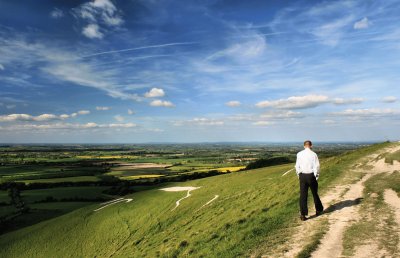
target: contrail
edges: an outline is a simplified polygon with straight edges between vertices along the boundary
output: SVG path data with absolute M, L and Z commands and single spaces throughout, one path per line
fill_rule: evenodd
M 83 56 L 81 56 L 81 58 L 85 58 L 102 55 L 116 53 L 132 51 L 137 50 L 155 48 L 160 48 L 172 46 L 183 45 L 189 45 L 198 44 L 198 42 L 174 42 L 176 43 L 171 43 L 155 45 L 144 46 L 140 47 L 123 49 L 117 50 L 108 51 L 95 53 L 89 55 Z

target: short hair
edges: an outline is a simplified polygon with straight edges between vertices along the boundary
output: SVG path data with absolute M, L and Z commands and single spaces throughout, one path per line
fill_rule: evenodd
M 312 142 L 310 140 L 306 140 L 305 142 L 304 140 L 304 146 L 309 145 L 307 146 L 312 146 Z

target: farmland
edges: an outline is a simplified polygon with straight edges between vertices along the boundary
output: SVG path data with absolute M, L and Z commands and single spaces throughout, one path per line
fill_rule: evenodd
M 95 204 L 108 201 L 129 194 L 143 192 L 148 194 L 152 189 L 173 183 L 226 174 L 244 173 L 247 167 L 260 163 L 264 167 L 282 164 L 277 171 L 291 167 L 294 160 L 296 152 L 300 150 L 299 144 L 192 144 L 159 144 L 157 145 L 75 145 L 71 146 L 61 145 L 13 145 L 0 147 L 0 203 L 1 207 L 0 218 L 1 225 L 0 233 L 3 234 L 25 228 L 50 219 L 58 217 L 84 207 L 91 207 Z M 362 144 L 321 144 L 317 148 L 321 158 L 325 159 L 356 148 Z M 282 163 L 276 164 L 276 159 Z

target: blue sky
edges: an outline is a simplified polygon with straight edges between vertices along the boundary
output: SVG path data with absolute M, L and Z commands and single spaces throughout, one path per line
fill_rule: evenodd
M 380 1 L 191 1 L 147 0 L 117 1 L 107 0 L 85 1 L 0 1 L 0 142 L 119 143 L 152 142 L 259 141 L 302 141 L 307 138 L 316 141 L 361 141 L 399 139 L 400 111 L 399 99 L 400 67 L 400 3 L 394 0 Z

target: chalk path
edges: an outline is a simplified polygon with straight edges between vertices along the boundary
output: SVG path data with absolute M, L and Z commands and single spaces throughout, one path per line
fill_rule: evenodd
M 176 205 L 171 211 L 175 210 L 180 204 L 181 201 L 191 196 L 190 192 L 194 190 L 201 188 L 199 187 L 192 187 L 188 186 L 190 187 L 175 187 L 163 188 L 159 190 L 170 192 L 174 192 L 187 191 L 187 195 L 184 197 L 176 201 Z
M 105 205 L 99 208 L 94 210 L 94 211 L 98 211 L 102 209 L 111 205 L 116 204 L 122 202 L 126 201 L 125 202 L 127 203 L 132 201 L 134 199 L 126 198 L 128 199 L 122 198 L 120 198 L 106 202 L 99 204 L 101 205 Z

